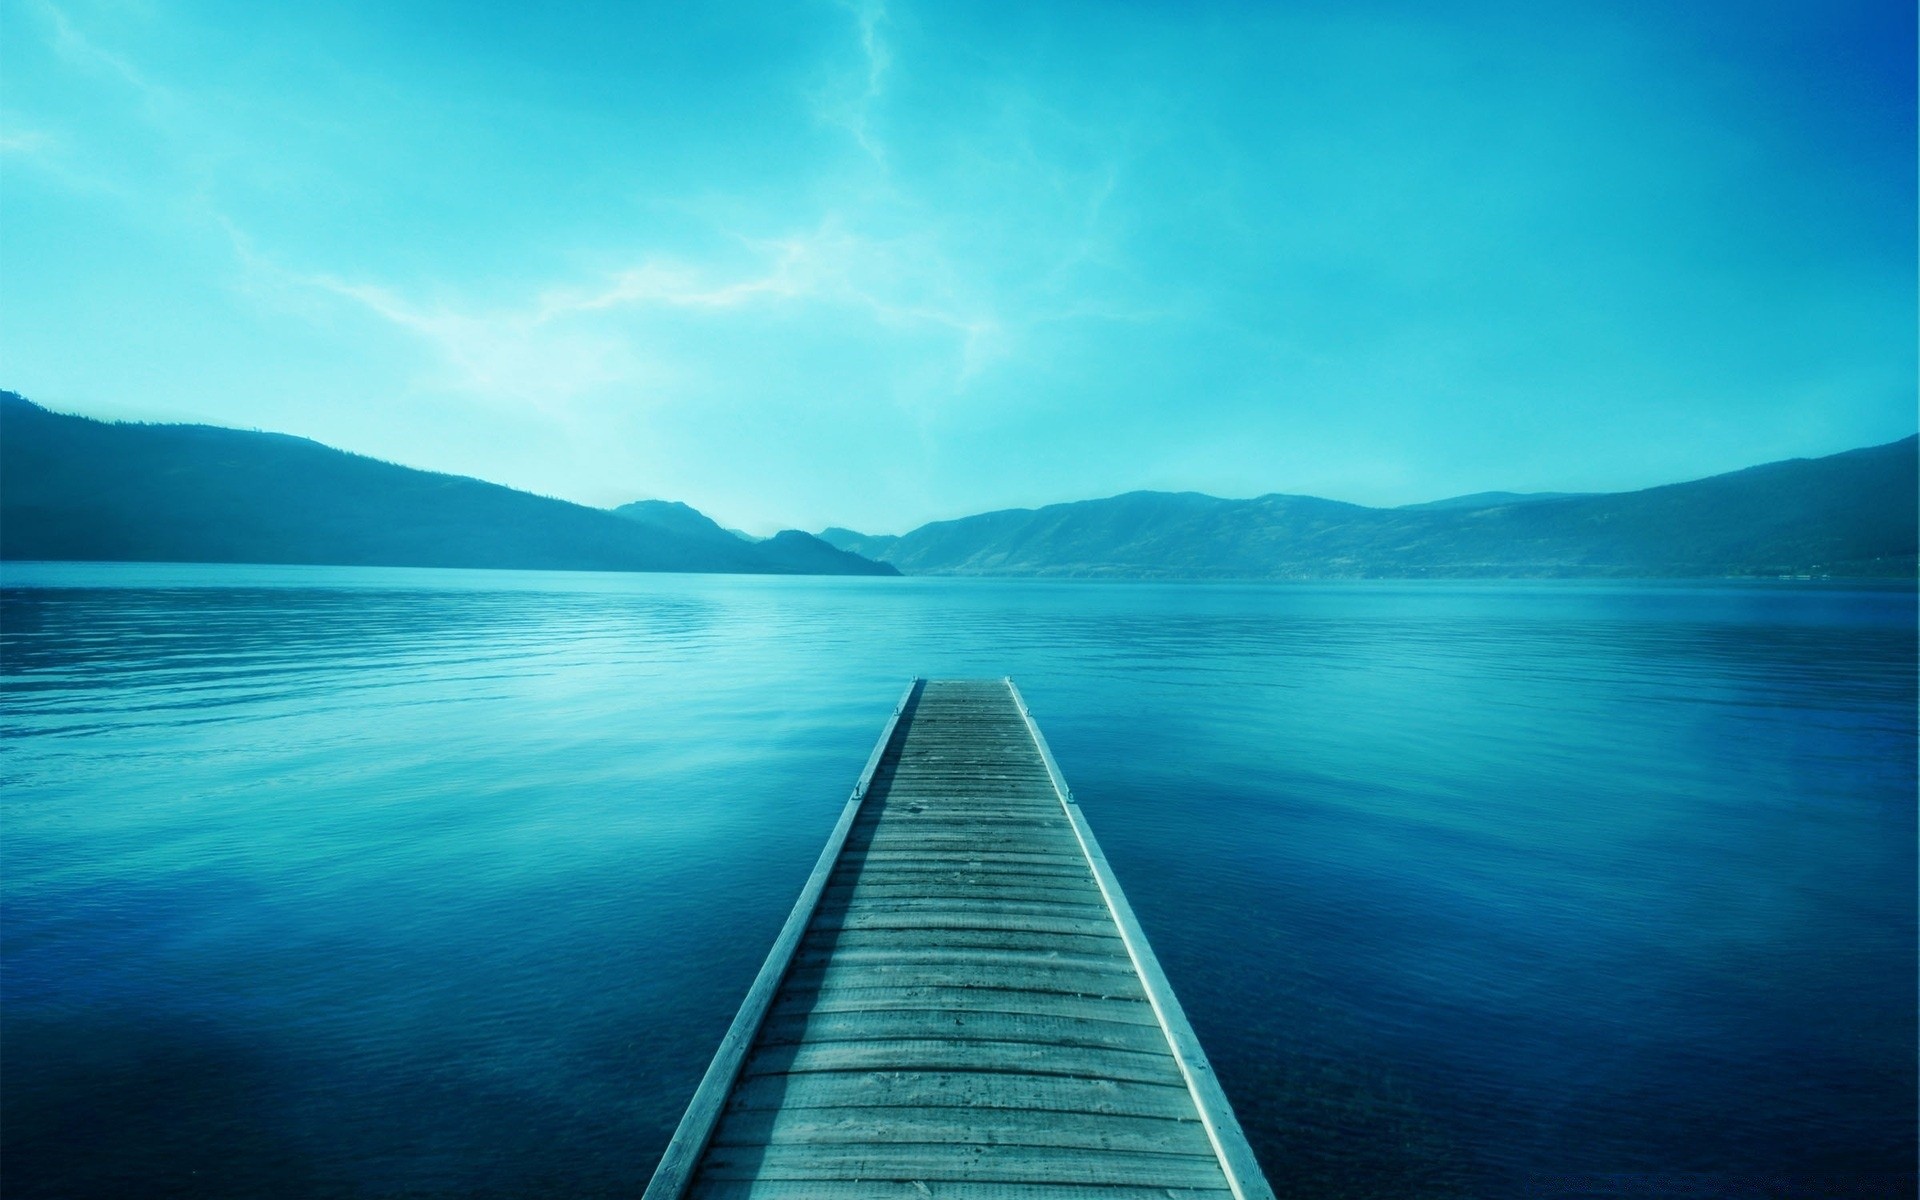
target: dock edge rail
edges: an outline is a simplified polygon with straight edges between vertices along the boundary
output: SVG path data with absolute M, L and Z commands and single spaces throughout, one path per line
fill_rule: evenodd
M 917 676 L 912 679 L 890 716 L 831 834 L 773 946 L 735 1016 L 670 1141 L 643 1196 L 643 1200 L 676 1200 L 683 1195 L 719 1122 L 722 1111 L 807 928 L 901 718 L 926 680 Z
M 1086 821 L 1018 687 L 1009 675 L 1003 680 L 1039 752 L 1056 793 L 1104 897 L 1192 1097 L 1236 1200 L 1276 1200 L 1216 1077 L 1093 832 Z

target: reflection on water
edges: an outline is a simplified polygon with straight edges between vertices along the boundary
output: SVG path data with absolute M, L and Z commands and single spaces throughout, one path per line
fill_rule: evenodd
M 635 1194 L 806 874 L 906 675 L 1015 675 L 1036 711 L 1283 1196 L 1912 1194 L 1915 1069 L 1915 602 L 1911 591 L 1543 585 L 1127 585 L 916 580 L 796 580 L 242 567 L 8 566 L 0 578 L 0 898 L 0 1159 L 9 1196 Z

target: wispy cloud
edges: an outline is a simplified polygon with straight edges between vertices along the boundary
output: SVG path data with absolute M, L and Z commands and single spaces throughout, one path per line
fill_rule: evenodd
M 127 57 L 106 47 L 85 33 L 63 9 L 45 0 L 40 0 L 36 7 L 49 25 L 51 46 L 63 60 L 92 73 L 112 78 L 135 93 L 149 118 L 158 118 L 175 102 L 172 91 L 152 79 Z
M 23 156 L 42 177 L 72 192 L 113 199 L 139 212 L 144 221 L 163 210 L 186 214 L 197 223 L 205 221 L 205 195 L 211 184 L 204 147 L 204 111 L 198 111 L 183 91 L 169 85 L 64 8 L 47 0 L 30 0 L 25 7 L 39 18 L 42 48 L 68 75 L 69 96 L 85 97 L 82 103 L 38 104 L 30 115 L 0 114 L 0 153 Z
M 783 308 L 807 310 L 829 320 L 834 311 L 862 314 L 877 333 L 945 334 L 955 349 L 949 380 L 960 387 L 1002 355 L 1002 323 L 987 306 L 966 302 L 938 256 L 912 244 L 891 244 L 850 233 L 830 220 L 811 230 L 776 239 L 736 239 L 748 252 L 748 267 L 729 271 L 659 256 L 584 282 L 556 283 L 530 288 L 523 302 L 493 308 L 419 299 L 383 282 L 288 269 L 263 252 L 231 222 L 225 222 L 237 255 L 253 279 L 345 301 L 422 343 L 451 375 L 443 381 L 467 393 L 555 406 L 613 384 L 660 386 L 697 368 L 640 349 L 662 343 L 650 323 L 665 312 L 719 322 Z
M 454 280 L 473 274 L 457 265 L 408 280 L 342 266 L 294 241 L 263 250 L 238 231 L 249 220 L 250 197 L 198 168 L 228 161 L 196 151 L 214 111 L 188 88 L 125 52 L 98 21 L 80 21 L 72 4 L 32 0 L 44 17 L 47 45 L 73 70 L 128 96 L 170 154 L 169 191 L 184 220 L 223 226 L 242 270 L 242 289 L 270 306 L 325 324 L 350 311 L 370 318 L 419 346 L 429 366 L 413 385 L 505 406 L 525 404 L 556 412 L 587 397 L 615 393 L 640 403 L 727 380 L 738 394 L 794 385 L 766 363 L 712 362 L 714 346 L 772 316 L 787 330 L 810 327 L 822 337 L 866 339 L 874 352 L 863 385 L 901 407 L 932 414 L 1035 347 L 1044 328 L 1072 322 L 1145 322 L 1162 314 L 1139 304 L 1114 264 L 1108 214 L 1120 167 L 1102 126 L 1075 127 L 1022 86 L 1001 94 L 977 162 L 968 165 L 959 219 L 947 176 L 918 177 L 889 165 L 882 116 L 902 65 L 886 0 L 842 0 L 834 80 L 809 102 L 817 119 L 845 131 L 867 156 L 865 162 L 837 154 L 818 164 L 812 195 L 799 201 L 743 192 L 716 215 L 710 202 L 690 210 L 709 227 L 701 239 L 641 243 L 601 255 L 612 267 L 595 273 L 522 277 L 519 287 L 478 300 Z M 1085 149 L 1070 167 L 1053 161 L 1043 142 Z M 966 207 L 979 200 L 1005 217 L 984 222 Z M 27 129 L 16 151 L 30 151 L 42 142 Z M 685 335 L 706 340 L 704 360 Z
M 829 216 L 813 229 L 779 239 L 736 239 L 759 259 L 759 269 L 743 275 L 728 276 L 691 267 L 650 262 L 617 274 L 609 284 L 597 290 L 553 290 L 542 296 L 540 319 L 627 307 L 664 306 L 717 312 L 754 306 L 807 304 L 863 312 L 879 327 L 894 329 L 946 331 L 958 339 L 961 355 L 957 382 L 964 382 L 996 358 L 1004 322 L 988 303 L 969 296 L 970 288 L 938 246 L 925 235 L 890 239 L 861 235 Z
M 452 307 L 414 302 L 381 285 L 318 275 L 303 278 L 302 283 L 351 302 L 429 345 L 453 375 L 452 382 L 461 390 L 495 399 L 559 409 L 571 400 L 612 384 L 642 382 L 651 374 L 623 339 L 593 330 L 571 327 L 539 311 L 469 312 Z
M 0 153 L 11 154 L 35 154 L 51 149 L 56 142 L 51 134 L 41 130 L 22 128 L 5 121 L 0 121 Z
M 874 128 L 875 111 L 885 95 L 887 78 L 893 66 L 893 51 L 883 32 L 889 15 L 884 0 L 851 0 L 843 5 L 852 15 L 859 48 L 861 69 L 849 77 L 838 80 L 815 100 L 815 115 L 824 122 L 845 129 L 871 158 L 884 165 L 887 149 Z

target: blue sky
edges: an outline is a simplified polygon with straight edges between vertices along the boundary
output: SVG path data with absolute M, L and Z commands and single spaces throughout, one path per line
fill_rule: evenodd
M 752 532 L 839 524 L 881 533 L 971 512 L 1158 487 L 1240 496 L 1283 490 L 1386 505 L 1487 489 L 1612 491 L 1890 440 L 1916 428 L 1914 24 L 1912 3 L 1202 4 L 282 4 L 0 0 L 0 382 L 56 409 L 116 418 L 200 421 L 297 433 L 363 453 L 605 506 L 645 496 L 681 499 Z

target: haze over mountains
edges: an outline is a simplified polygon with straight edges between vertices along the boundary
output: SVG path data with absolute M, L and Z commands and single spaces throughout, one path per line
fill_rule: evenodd
M 1704 479 L 1627 493 L 1589 495 L 1485 493 L 1387 510 L 1291 494 L 1232 501 L 1194 493 L 1139 492 L 1103 499 L 989 513 L 925 525 L 901 536 L 871 536 L 832 527 L 820 536 L 837 546 L 896 565 L 905 573 L 1192 579 L 1601 577 L 1656 578 L 1780 576 L 1913 577 L 1916 569 L 1916 437 L 1817 459 L 1788 460 Z
M 897 537 L 830 528 L 817 537 L 793 529 L 759 541 L 731 532 L 685 504 L 649 499 L 604 511 L 466 478 L 415 470 L 347 453 L 299 437 L 201 426 L 117 424 L 49 412 L 11 392 L 0 391 L 0 558 L 816 574 L 923 574 L 1175 579 L 1635 577 L 1672 578 L 1783 576 L 1914 578 L 1916 567 L 1916 438 L 1812 460 L 1789 460 L 1695 481 L 1618 494 L 1482 493 L 1386 510 L 1291 494 L 1232 501 L 1199 494 L 1146 492 L 934 522 Z
M 231 562 L 584 570 L 897 575 L 895 571 L 792 530 L 757 544 L 727 533 L 688 509 L 694 520 L 666 518 L 646 503 L 615 514 L 467 478 L 415 470 L 352 454 L 297 437 L 203 426 L 116 424 L 48 412 L 12 392 L 0 392 L 0 559 Z

